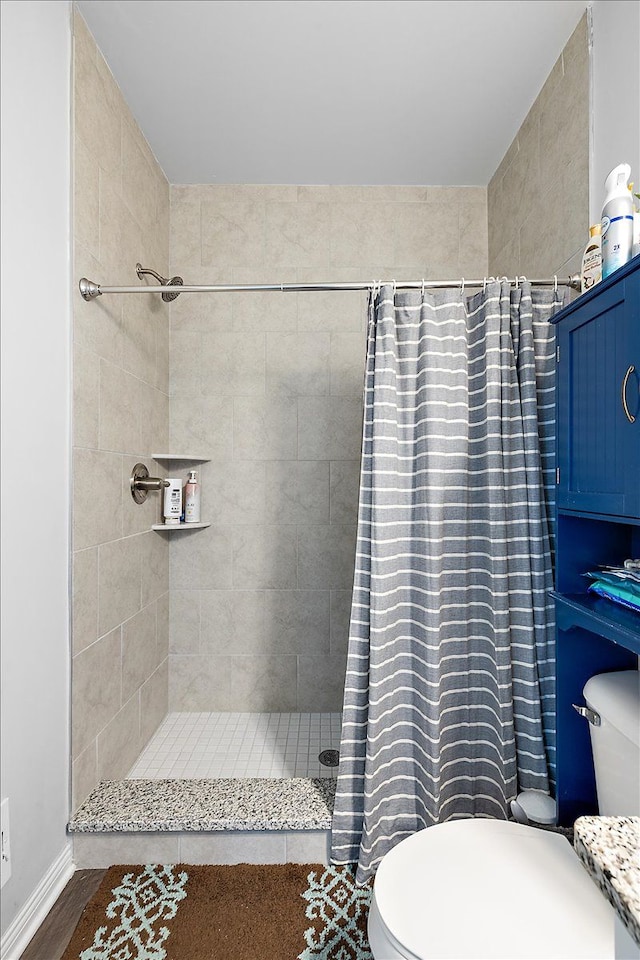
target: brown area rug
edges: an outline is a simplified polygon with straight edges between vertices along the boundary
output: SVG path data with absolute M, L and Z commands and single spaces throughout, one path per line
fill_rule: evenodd
M 62 960 L 371 960 L 366 931 L 371 889 L 355 887 L 353 873 L 348 867 L 326 867 L 316 864 L 197 866 L 177 865 L 113 866 L 107 871 L 96 894 L 88 903 Z

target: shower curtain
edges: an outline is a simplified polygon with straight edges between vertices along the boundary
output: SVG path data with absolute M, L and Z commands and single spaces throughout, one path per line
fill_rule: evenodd
M 552 586 L 553 435 L 555 350 L 549 317 L 563 305 L 558 292 L 493 281 L 468 301 L 459 290 L 422 294 L 385 285 L 370 300 L 357 549 L 344 702 L 340 768 L 332 830 L 332 860 L 337 863 L 358 862 L 357 881 L 371 877 L 384 854 L 406 836 L 434 823 L 470 816 L 506 818 L 509 804 L 519 789 L 549 789 L 554 766 L 553 609 L 548 593 Z

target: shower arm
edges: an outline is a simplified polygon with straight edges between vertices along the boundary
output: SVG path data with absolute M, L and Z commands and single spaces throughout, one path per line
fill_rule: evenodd
M 255 284 L 180 285 L 179 294 L 188 293 L 264 292 L 269 291 L 294 292 L 331 291 L 370 291 L 378 288 L 382 281 L 363 281 L 361 282 L 320 282 L 298 283 Z M 176 295 L 176 285 L 141 286 L 111 286 L 99 284 L 84 277 L 79 282 L 79 290 L 84 300 L 90 301 L 104 294 L 119 294 L 162 293 Z M 489 281 L 509 281 L 509 277 L 486 277 L 479 280 L 454 280 L 428 281 L 424 280 L 412 281 L 388 281 L 397 289 L 459 289 L 485 287 Z M 581 275 L 573 275 L 566 278 L 555 277 L 544 279 L 532 279 L 528 281 L 532 286 L 568 287 L 579 291 L 581 287 Z M 513 280 L 517 287 L 528 278 L 521 276 Z M 145 270 L 140 272 L 152 274 L 156 278 L 163 280 L 155 271 Z

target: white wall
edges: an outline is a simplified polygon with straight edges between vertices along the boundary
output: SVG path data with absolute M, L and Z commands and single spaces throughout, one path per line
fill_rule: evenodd
M 631 165 L 635 192 L 640 192 L 640 0 L 592 0 L 593 20 L 592 135 L 590 223 L 600 221 L 604 192 L 604 180 L 612 168 L 624 161 Z
M 67 849 L 69 728 L 69 520 L 70 266 L 70 114 L 71 12 L 68 0 L 5 0 L 1 7 L 2 47 L 2 315 L 1 338 L 2 360 L 2 577 L 2 703 L 2 796 L 10 800 L 12 875 L 2 891 L 2 932 L 14 926 L 42 881 L 64 860 Z

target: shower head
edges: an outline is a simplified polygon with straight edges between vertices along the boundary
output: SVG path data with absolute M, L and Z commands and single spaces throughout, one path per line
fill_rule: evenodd
M 163 277 L 153 270 L 148 268 L 143 268 L 141 264 L 137 262 L 136 267 L 136 273 L 140 279 L 145 275 L 151 275 L 163 286 L 179 286 L 183 285 L 183 279 L 178 276 L 167 279 Z M 163 301 L 170 302 L 176 299 L 179 295 L 180 291 L 174 292 L 162 292 L 161 296 Z

